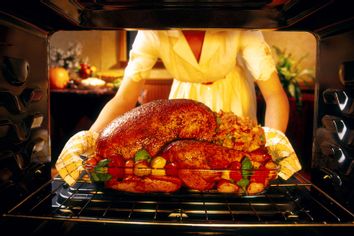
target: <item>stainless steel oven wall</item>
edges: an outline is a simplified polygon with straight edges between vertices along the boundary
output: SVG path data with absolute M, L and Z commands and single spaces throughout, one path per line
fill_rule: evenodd
M 317 79 L 317 89 L 316 104 L 317 110 L 315 122 L 315 134 L 312 165 L 313 169 L 312 177 L 315 184 L 319 185 L 321 188 L 350 209 L 354 210 L 354 192 L 353 188 L 354 184 L 354 122 L 354 88 L 353 84 L 354 80 L 353 74 L 354 68 L 354 49 L 353 45 L 354 37 L 354 32 L 353 29 L 334 34 L 321 36 L 319 47 Z M 341 25 L 337 25 L 335 30 L 341 29 Z
M 47 37 L 46 33 L 32 26 L 5 14 L 0 13 L 0 212 L 2 212 L 15 203 L 21 198 L 27 195 L 39 186 L 50 179 L 50 159 L 48 125 L 48 75 L 47 62 L 48 58 L 47 41 Z

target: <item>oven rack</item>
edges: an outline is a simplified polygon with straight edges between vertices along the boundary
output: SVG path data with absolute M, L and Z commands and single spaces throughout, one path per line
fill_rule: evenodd
M 354 230 L 354 215 L 349 211 L 316 186 L 309 182 L 300 175 L 296 175 L 289 180 L 285 181 L 278 180 L 269 186 L 267 190 L 261 194 L 254 196 L 239 196 L 209 192 L 203 193 L 195 191 L 182 190 L 176 193 L 163 194 L 159 193 L 149 194 L 136 194 L 104 189 L 92 184 L 80 182 L 71 188 L 58 177 L 51 180 L 3 215 L 4 217 L 51 221 L 60 221 L 114 224 L 129 226 L 158 226 L 200 228 L 207 227 L 227 229 L 264 227 L 268 228 L 279 227 L 347 227 Z

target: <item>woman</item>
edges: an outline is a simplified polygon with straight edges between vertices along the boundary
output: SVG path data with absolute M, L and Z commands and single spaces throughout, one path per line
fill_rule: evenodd
M 216 30 L 204 31 L 184 31 L 173 30 L 169 31 L 139 31 L 130 54 L 130 59 L 126 69 L 123 81 L 116 95 L 104 108 L 90 130 L 98 132 L 109 123 L 112 119 L 134 107 L 148 73 L 159 57 L 174 79 L 169 98 L 187 98 L 201 101 L 215 111 L 231 111 L 240 116 L 246 116 L 256 119 L 256 101 L 254 85 L 255 80 L 266 102 L 265 126 L 271 127 L 284 132 L 287 126 L 289 108 L 287 97 L 279 81 L 269 47 L 265 42 L 260 31 L 245 31 L 231 30 L 220 31 Z
M 95 138 L 100 131 L 110 122 L 118 116 L 134 107 L 141 92 L 144 84 L 144 80 L 156 62 L 159 57 L 174 79 L 169 98 L 185 98 L 192 99 L 202 102 L 215 111 L 231 111 L 240 116 L 246 116 L 256 120 L 256 105 L 255 86 L 256 82 L 266 102 L 265 125 L 272 128 L 285 132 L 288 120 L 289 106 L 287 97 L 279 80 L 269 47 L 266 43 L 260 31 L 250 30 L 179 30 L 157 31 L 145 30 L 147 31 L 139 31 L 133 45 L 122 83 L 117 93 L 104 107 L 89 131 L 80 132 L 72 137 L 67 143 L 58 159 L 74 157 L 80 162 L 79 155 L 88 150 L 92 151 Z M 80 148 L 75 143 L 81 143 Z

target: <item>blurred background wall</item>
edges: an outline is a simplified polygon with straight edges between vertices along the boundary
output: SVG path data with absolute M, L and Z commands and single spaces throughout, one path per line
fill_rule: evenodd
M 68 48 L 70 42 L 80 42 L 83 48 L 82 53 L 82 57 L 88 59 L 88 63 L 96 66 L 98 71 L 103 71 L 112 70 L 120 68 L 124 68 L 125 64 L 121 62 L 126 60 L 127 46 L 127 34 L 123 31 L 60 31 L 53 34 L 49 43 L 53 46 L 64 50 Z M 306 68 L 315 68 L 316 58 L 316 39 L 311 33 L 303 32 L 271 31 L 264 31 L 264 37 L 270 46 L 274 45 L 289 52 L 295 59 L 300 58 L 306 55 L 302 62 L 302 66 Z

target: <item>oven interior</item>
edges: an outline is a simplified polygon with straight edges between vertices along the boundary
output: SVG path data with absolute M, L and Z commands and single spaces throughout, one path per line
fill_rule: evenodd
M 264 0 L 242 1 L 58 1 L 50 0 L 33 3 L 16 1 L 1 3 L 0 18 L 0 48 L 1 52 L 0 95 L 0 209 L 1 214 L 0 225 L 14 230 L 19 221 L 28 228 L 17 231 L 45 232 L 57 227 L 64 232 L 89 232 L 103 228 L 107 233 L 117 227 L 132 232 L 165 232 L 172 229 L 176 232 L 191 233 L 216 233 L 231 234 L 249 232 L 260 234 L 274 232 L 300 233 L 304 231 L 316 233 L 332 231 L 338 233 L 353 233 L 354 220 L 353 161 L 353 63 L 354 48 L 352 44 L 354 36 L 353 26 L 354 20 L 347 3 L 329 0 L 303 1 L 272 1 Z M 132 194 L 110 191 L 82 181 L 69 188 L 59 177 L 51 177 L 52 163 L 50 137 L 50 97 L 48 79 L 49 37 L 58 30 L 162 29 L 181 28 L 253 28 L 257 29 L 312 32 L 316 37 L 318 45 L 314 111 L 312 156 L 308 175 L 297 174 L 287 181 L 277 180 L 261 195 L 239 197 L 228 195 L 183 191 L 173 194 Z M 35 9 L 30 12 L 23 9 Z

